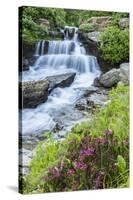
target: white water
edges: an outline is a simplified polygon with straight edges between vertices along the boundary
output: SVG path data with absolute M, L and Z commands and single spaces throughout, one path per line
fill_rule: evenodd
M 75 111 L 74 107 L 74 103 L 84 94 L 82 88 L 88 88 L 93 82 L 94 78 L 100 74 L 99 65 L 98 67 L 97 59 L 93 56 L 86 55 L 85 48 L 81 47 L 78 41 L 78 28 L 74 28 L 75 31 L 72 39 L 70 41 L 68 32 L 64 33 L 65 37 L 64 36 L 64 41 L 53 41 L 49 42 L 48 52 L 47 55 L 43 55 L 45 46 L 45 41 L 38 42 L 36 50 L 35 55 L 39 55 L 39 57 L 34 65 L 29 70 L 22 73 L 22 77 L 23 81 L 36 80 L 43 79 L 47 76 L 55 75 L 75 71 L 76 75 L 75 79 L 73 83 L 70 87 L 62 88 L 57 88 L 52 91 L 48 98 L 47 102 L 44 103 L 38 106 L 34 109 L 23 109 L 22 114 L 22 120 L 23 134 L 38 134 L 46 130 L 51 130 L 55 127 L 56 121 L 63 119 L 64 126 L 68 127 L 83 117 L 80 112 Z M 75 27 L 65 27 L 65 29 L 72 29 Z

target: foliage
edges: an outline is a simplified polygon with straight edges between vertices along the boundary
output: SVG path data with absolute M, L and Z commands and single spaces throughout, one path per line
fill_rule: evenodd
M 124 187 L 128 187 L 129 159 L 129 142 L 128 133 L 129 129 L 128 108 L 129 103 L 128 100 L 128 86 L 119 85 L 119 86 L 110 92 L 110 102 L 94 116 L 90 123 L 86 122 L 79 124 L 72 128 L 71 133 L 67 133 L 66 139 L 56 142 L 51 137 L 45 142 L 41 142 L 38 146 L 34 157 L 30 164 L 30 173 L 23 180 L 24 193 L 63 191 L 81 190 L 92 189 L 109 188 Z
M 90 24 L 92 23 L 88 24 L 81 24 L 79 28 L 82 32 L 90 32 L 95 31 L 95 27 L 96 29 L 95 24 Z
M 65 17 L 65 13 L 63 9 L 52 8 L 48 8 L 30 7 L 23 7 L 21 15 L 20 23 L 22 24 L 22 29 L 21 31 L 23 40 L 26 41 L 35 41 L 33 40 L 48 38 L 49 36 L 48 32 L 50 28 L 51 29 L 57 28 L 58 26 L 60 27 L 65 25 L 64 21 Z M 50 25 L 50 27 L 46 26 L 41 26 L 38 21 L 41 18 L 46 19 L 49 21 Z
M 96 11 L 80 10 L 68 9 L 52 8 L 32 7 L 22 7 L 20 10 L 20 21 L 22 30 L 21 31 L 23 38 L 24 41 L 32 41 L 40 39 L 49 38 L 49 36 L 48 31 L 52 30 L 58 30 L 66 25 L 75 26 L 80 26 L 80 25 L 85 23 L 86 20 L 94 16 L 112 16 L 113 14 L 114 18 L 116 18 L 126 16 L 129 14 L 125 13 L 117 13 L 101 11 Z M 45 26 L 41 27 L 38 22 L 39 19 L 45 19 L 49 21 L 50 26 Z M 84 27 L 83 31 L 87 31 L 87 27 Z M 89 31 L 93 27 L 88 27 Z
M 101 35 L 100 37 L 101 43 L 100 45 L 100 49 L 102 53 L 104 60 L 108 61 L 112 64 L 120 64 L 120 63 L 129 61 L 129 31 L 128 29 L 124 30 L 122 30 L 116 26 L 108 26 Z

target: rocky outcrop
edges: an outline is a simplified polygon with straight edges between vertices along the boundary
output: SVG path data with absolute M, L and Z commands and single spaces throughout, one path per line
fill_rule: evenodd
M 119 22 L 119 27 L 123 29 L 124 29 L 129 27 L 129 18 L 121 18 Z
M 101 86 L 106 87 L 104 88 L 109 88 L 116 85 L 119 82 L 123 82 L 121 83 L 128 84 L 129 82 L 129 63 L 123 63 L 121 64 L 119 69 L 115 69 L 115 68 L 112 69 L 106 73 L 101 75 L 100 77 L 95 79 L 93 83 L 93 85 L 98 87 Z
M 22 108 L 34 108 L 38 105 L 46 101 L 48 97 L 48 92 L 49 82 L 46 80 L 41 80 L 39 81 L 32 81 L 20 83 L 20 89 L 22 90 L 23 100 L 22 105 L 23 103 Z
M 54 88 L 59 87 L 67 87 L 71 85 L 73 81 L 76 74 L 77 73 L 68 73 L 64 74 L 53 76 L 46 77 L 44 80 L 35 81 L 31 81 L 20 83 L 20 90 L 22 90 L 23 99 L 23 103 L 22 107 L 25 108 L 34 108 L 38 105 L 47 101 L 48 97 L 48 95 Z M 20 106 L 21 108 L 21 105 Z
M 39 19 L 38 20 L 39 25 L 47 27 L 51 26 L 50 25 L 49 21 L 46 19 L 41 18 Z
M 113 17 L 107 16 L 103 16 L 99 17 L 92 17 L 87 20 L 86 23 L 92 24 L 96 27 L 95 30 L 97 31 L 101 31 L 106 27 L 111 24 L 112 18 Z
M 67 74 L 63 74 L 52 76 L 51 76 L 45 78 L 49 81 L 49 91 L 51 91 L 55 88 L 57 87 L 61 87 L 61 88 L 70 86 L 74 80 L 76 73 L 65 73 Z
M 36 46 L 35 42 L 30 43 L 26 42 L 21 43 L 23 44 L 19 44 L 21 45 L 19 53 L 20 60 L 19 61 L 19 72 L 28 70 L 29 69 L 29 65 L 32 65 L 34 63 L 35 59 L 34 57 L 33 59 L 33 56 L 35 52 L 35 46 Z
M 87 33 L 79 32 L 79 39 L 80 41 L 84 47 L 87 53 L 87 54 L 92 55 L 97 57 L 98 55 L 98 44 L 95 40 L 91 40 L 93 39 L 88 37 L 89 33 Z

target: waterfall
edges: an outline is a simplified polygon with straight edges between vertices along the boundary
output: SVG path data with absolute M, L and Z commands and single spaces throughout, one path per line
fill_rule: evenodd
M 64 88 L 55 88 L 49 96 L 47 102 L 44 103 L 38 106 L 34 109 L 23 109 L 22 119 L 23 135 L 38 134 L 43 131 L 48 130 L 52 131 L 56 124 L 58 120 L 63 122 L 63 130 L 65 131 L 69 129 L 68 127 L 72 126 L 76 122 L 81 119 L 81 113 L 74 108 L 74 104 L 77 99 L 81 98 L 86 88 L 90 87 L 93 82 L 94 78 L 99 75 L 100 71 L 96 56 L 87 55 L 85 49 L 79 41 L 78 38 L 78 28 L 74 27 L 70 27 L 66 26 L 64 30 L 60 30 L 64 33 L 64 40 L 60 41 L 46 41 L 42 40 L 37 43 L 35 52 L 35 56 L 38 56 L 33 66 L 30 67 L 28 71 L 24 71 L 22 74 L 22 80 L 25 81 L 45 79 L 45 77 L 55 75 L 63 74 L 72 72 L 76 72 L 76 76 L 71 86 Z
M 86 52 L 83 46 L 80 46 L 80 44 L 78 40 L 78 28 L 74 27 L 70 27 L 66 26 L 64 30 L 65 35 L 64 36 L 64 41 L 49 41 L 48 50 L 47 54 L 45 55 L 44 56 L 45 41 L 39 41 L 37 47 L 36 52 L 39 53 L 39 47 L 41 48 L 40 55 L 35 64 L 35 69 L 44 68 L 48 68 L 48 67 L 54 70 L 54 69 L 58 69 L 62 67 L 67 69 L 67 68 L 76 70 L 78 72 L 83 73 L 92 72 L 96 72 L 99 68 L 96 57 L 88 55 L 86 55 Z M 69 34 L 70 29 L 72 31 L 71 34 L 72 39 L 69 39 Z
M 45 54 L 44 53 L 44 49 L 45 41 L 43 39 L 41 49 L 41 55 Z
M 40 49 L 41 41 L 39 41 L 36 46 L 36 48 L 34 56 L 39 56 L 40 54 Z

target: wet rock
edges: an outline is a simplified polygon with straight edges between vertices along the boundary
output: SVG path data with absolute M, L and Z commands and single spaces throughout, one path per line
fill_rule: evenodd
M 46 101 L 48 97 L 48 93 L 49 83 L 47 80 L 42 80 L 38 81 L 31 81 L 20 83 L 20 87 L 22 91 L 23 99 L 23 103 L 22 107 L 25 108 L 34 108 L 38 105 Z
M 97 57 L 98 55 L 98 43 L 90 38 L 88 37 L 88 33 L 84 33 L 80 31 L 79 30 L 79 34 L 78 34 L 80 42 L 81 42 L 85 49 L 87 53 L 88 54 L 93 55 Z
M 99 82 L 99 77 L 96 77 L 94 80 L 93 85 L 96 87 L 101 87 L 100 80 Z
M 129 27 L 129 18 L 121 18 L 119 22 L 119 27 L 123 29 Z
M 20 71 L 24 71 L 29 70 L 29 60 L 24 58 L 22 60 L 22 70 Z
M 84 98 L 85 97 L 87 97 L 91 94 L 97 92 L 98 88 L 94 87 L 95 86 L 91 86 L 88 88 L 84 88 L 86 89 L 82 88 Z
M 101 106 L 101 107 L 105 105 L 105 103 L 108 99 L 108 90 L 104 89 L 101 89 L 92 94 L 88 97 L 86 98 L 82 98 L 76 102 L 75 106 L 78 110 L 83 111 L 93 111 L 93 108 L 94 110 L 97 106 Z
M 52 91 L 54 88 L 59 87 L 63 88 L 66 87 L 70 86 L 74 80 L 76 73 L 68 73 L 64 74 L 58 75 L 46 77 L 47 81 L 48 79 L 49 85 L 49 91 Z

